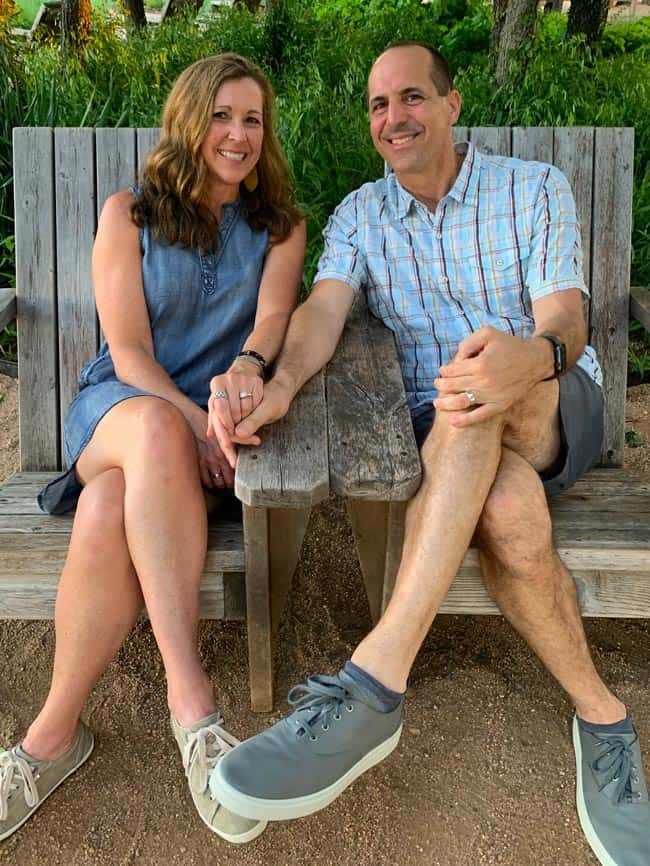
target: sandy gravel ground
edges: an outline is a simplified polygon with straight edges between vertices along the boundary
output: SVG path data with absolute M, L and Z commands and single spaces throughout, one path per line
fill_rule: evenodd
M 272 825 L 258 841 L 238 849 L 205 830 L 192 808 L 176 750 L 167 727 L 163 670 L 148 625 L 140 624 L 90 697 L 86 716 L 98 739 L 92 759 L 54 795 L 19 833 L 0 845 L 0 863 L 14 866 L 151 866 L 155 864 L 269 866 L 329 864 L 428 866 L 598 866 L 579 831 L 573 804 L 573 756 L 569 737 L 570 705 L 525 645 L 500 618 L 442 617 L 438 618 L 417 660 L 412 677 L 413 694 L 407 703 L 405 733 L 396 754 L 362 778 L 330 808 L 305 820 Z M 248 707 L 245 629 L 241 624 L 203 623 L 200 634 L 201 650 L 231 731 L 243 738 L 281 717 L 286 689 L 309 673 L 336 671 L 370 624 L 342 502 L 333 500 L 315 510 L 277 645 L 278 673 L 277 704 L 272 716 L 253 716 Z M 0 622 L 0 742 L 8 745 L 21 735 L 46 694 L 53 648 L 53 630 L 49 623 Z M 650 767 L 650 622 L 590 620 L 586 629 L 603 676 L 632 708 L 645 738 L 644 759 Z M 0 477 L 16 468 L 15 382 L 0 378 Z M 628 425 L 650 441 L 650 385 L 629 390 Z M 650 479 L 650 445 L 627 450 L 628 462 Z

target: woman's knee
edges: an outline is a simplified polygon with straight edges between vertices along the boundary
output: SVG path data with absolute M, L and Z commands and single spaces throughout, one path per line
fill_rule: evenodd
M 94 478 L 85 486 L 80 495 L 75 516 L 74 527 L 77 538 L 81 535 L 90 542 L 95 550 L 107 543 L 114 544 L 115 539 L 124 536 L 124 506 L 125 482 L 122 470 L 117 467 L 101 473 Z
M 194 453 L 195 448 L 193 434 L 183 414 L 173 405 L 166 400 L 150 398 L 140 401 L 134 407 L 131 419 L 132 444 L 147 455 L 148 461 L 162 461 L 168 458 L 177 458 L 180 453 Z

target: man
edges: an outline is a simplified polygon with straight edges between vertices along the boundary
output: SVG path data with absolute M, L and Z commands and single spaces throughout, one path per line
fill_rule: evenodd
M 371 136 L 376 149 L 390 164 L 394 173 L 349 195 L 337 209 L 325 229 L 325 247 L 311 297 L 294 313 L 277 369 L 255 411 L 235 427 L 224 400 L 212 400 L 212 418 L 223 447 L 234 466 L 234 442 L 256 443 L 257 428 L 284 415 L 299 388 L 332 357 L 356 292 L 365 291 L 370 309 L 394 332 L 423 467 L 423 484 L 408 508 L 403 553 L 392 598 L 382 618 L 336 677 L 315 676 L 289 693 L 293 714 L 240 747 L 221 760 L 211 782 L 213 793 L 227 808 L 251 818 L 282 819 L 307 815 L 334 800 L 352 780 L 390 753 L 400 739 L 403 699 L 410 668 L 475 533 L 485 582 L 498 606 L 568 693 L 577 711 L 572 725 L 578 772 L 578 807 L 582 826 L 597 857 L 608 866 L 647 866 L 650 862 L 650 812 L 637 735 L 625 707 L 601 681 L 589 654 L 572 580 L 553 547 L 546 495 L 568 487 L 597 461 L 602 441 L 602 400 L 599 368 L 592 349 L 586 346 L 580 240 L 572 196 L 565 178 L 554 167 L 481 154 L 470 145 L 453 146 L 452 129 L 462 106 L 443 57 L 425 44 L 403 43 L 389 47 L 372 66 L 368 86 Z

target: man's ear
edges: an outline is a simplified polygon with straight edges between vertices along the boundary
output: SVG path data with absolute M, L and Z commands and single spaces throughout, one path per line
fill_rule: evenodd
M 447 97 L 450 116 L 450 122 L 452 126 L 456 123 L 460 115 L 462 106 L 462 99 L 460 93 L 456 90 L 452 89 Z

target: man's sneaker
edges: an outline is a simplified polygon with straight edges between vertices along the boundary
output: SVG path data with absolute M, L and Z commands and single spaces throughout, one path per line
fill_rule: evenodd
M 641 752 L 637 733 L 593 733 L 582 728 L 576 716 L 573 722 L 573 738 L 577 767 L 577 807 L 581 825 L 589 844 L 603 866 L 648 866 L 650 862 L 650 806 L 647 786 L 644 778 Z
M 25 753 L 18 744 L 8 751 L 0 751 L 0 841 L 14 833 L 36 810 L 41 804 L 58 786 L 84 763 L 93 751 L 94 741 L 92 732 L 80 721 L 76 738 L 71 747 L 59 757 L 53 760 L 38 760 Z
M 307 683 L 293 687 L 287 699 L 295 709 L 291 715 L 260 734 L 244 742 L 220 761 L 210 779 L 210 787 L 216 798 L 233 811 L 251 818 L 281 820 L 304 816 L 324 808 L 343 792 L 358 776 L 385 758 L 396 746 L 401 735 L 403 698 L 393 712 L 383 713 L 371 708 L 360 687 L 342 670 L 336 677 L 316 676 L 308 678 Z
M 244 843 L 253 840 L 263 832 L 267 822 L 240 817 L 223 806 L 220 802 L 208 789 L 208 779 L 210 773 L 226 753 L 240 743 L 237 739 L 221 727 L 223 720 L 219 713 L 215 713 L 187 727 L 181 726 L 172 715 L 170 718 L 172 730 L 180 750 L 193 801 L 202 820 L 208 828 L 227 841 L 233 843 Z

